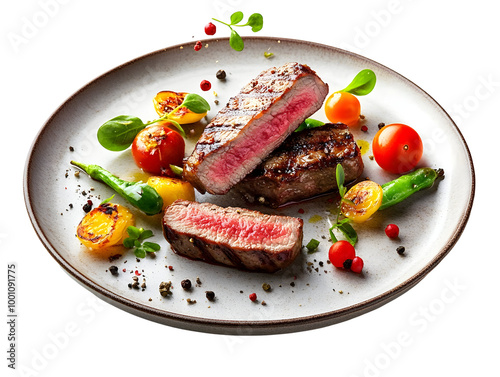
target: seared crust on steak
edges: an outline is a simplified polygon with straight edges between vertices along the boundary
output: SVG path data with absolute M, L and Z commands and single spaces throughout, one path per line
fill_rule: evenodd
M 291 132 L 297 128 L 302 121 L 320 108 L 328 92 L 328 86 L 306 65 L 295 63 L 289 63 L 279 67 L 274 67 L 264 71 L 242 89 L 240 93 L 230 99 L 225 107 L 209 122 L 197 143 L 192 153 L 184 163 L 184 178 L 202 193 L 223 194 L 253 170 L 268 154 L 279 146 Z
M 344 169 L 346 183 L 355 180 L 362 174 L 364 166 L 360 151 L 346 124 L 337 124 L 329 124 L 319 127 L 294 133 L 277 149 L 235 187 L 250 202 L 258 201 L 273 207 L 279 206 L 288 202 L 301 200 L 336 189 L 336 166 L 340 162 Z
M 301 219 L 285 216 L 268 215 L 255 211 L 234 207 L 223 208 L 210 203 L 202 203 L 178 200 L 166 208 L 163 220 L 163 231 L 174 252 L 192 259 L 197 259 L 212 263 L 254 271 L 274 272 L 291 264 L 301 250 L 303 234 L 303 223 Z

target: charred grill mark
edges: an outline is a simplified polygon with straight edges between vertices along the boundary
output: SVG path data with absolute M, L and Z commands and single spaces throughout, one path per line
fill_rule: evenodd
M 163 232 L 166 239 L 171 243 L 176 241 L 180 239 L 179 238 L 178 234 L 172 231 L 170 227 L 163 227 Z
M 307 130 L 289 137 L 282 146 L 274 152 L 249 175 L 252 176 L 268 176 L 272 178 L 279 177 L 279 181 L 294 181 L 300 173 L 305 170 L 320 170 L 359 156 L 359 150 L 346 126 L 342 124 L 323 125 L 324 129 L 319 129 Z
M 237 256 L 233 250 L 223 245 L 219 245 L 219 248 L 231 262 L 236 268 L 243 269 L 245 268 L 245 266 L 242 262 L 240 258 Z
M 266 266 L 271 270 L 275 270 L 278 269 L 278 268 L 275 262 L 270 259 L 268 254 L 265 251 L 261 250 L 257 250 L 256 253 L 261 264 L 261 265 Z
M 191 237 L 190 242 L 192 239 L 193 246 L 195 247 L 201 252 L 203 260 L 210 263 L 218 264 L 218 263 L 213 257 L 205 243 L 200 239 L 196 237 Z

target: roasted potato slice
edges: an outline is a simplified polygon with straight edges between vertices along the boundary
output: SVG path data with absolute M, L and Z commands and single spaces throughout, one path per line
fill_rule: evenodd
M 77 236 L 84 246 L 94 249 L 102 249 L 111 246 L 121 244 L 128 235 L 127 228 L 135 223 L 133 214 L 125 207 L 118 204 L 105 203 L 87 213 L 77 227 Z

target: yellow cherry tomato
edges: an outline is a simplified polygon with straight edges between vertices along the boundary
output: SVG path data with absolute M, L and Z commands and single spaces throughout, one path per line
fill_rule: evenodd
M 382 202 L 383 194 L 382 186 L 372 181 L 367 180 L 358 183 L 349 190 L 345 195 L 341 205 L 341 213 L 345 216 L 356 223 L 361 223 L 367 221 L 379 208 Z
M 115 245 L 121 244 L 126 237 L 128 237 L 127 228 L 135 223 L 133 214 L 125 207 L 117 204 L 105 203 L 87 213 L 77 227 L 77 236 L 83 245 L 92 249 L 103 249 Z
M 359 120 L 361 110 L 359 101 L 357 97 L 347 92 L 335 92 L 325 101 L 325 114 L 331 123 L 343 123 L 349 126 L 355 125 Z
M 164 209 L 178 199 L 183 199 L 193 201 L 195 200 L 195 194 L 193 186 L 188 182 L 177 178 L 173 178 L 160 176 L 153 176 L 148 179 L 147 184 L 153 187 L 163 199 L 163 207 Z
M 165 91 L 161 91 L 154 97 L 153 101 L 156 112 L 161 116 L 172 111 L 176 108 L 181 105 L 188 93 L 183 92 Z M 168 117 L 180 124 L 188 124 L 200 121 L 207 113 L 198 114 L 193 112 L 185 107 L 181 107 Z

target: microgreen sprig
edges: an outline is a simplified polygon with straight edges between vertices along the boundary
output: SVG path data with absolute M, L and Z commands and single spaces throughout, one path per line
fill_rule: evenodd
M 344 197 L 348 189 L 344 186 L 345 180 L 345 175 L 344 170 L 341 164 L 337 164 L 336 171 L 336 178 L 339 194 L 341 199 L 340 200 L 336 215 L 336 222 L 330 227 L 329 232 L 332 242 L 337 242 L 338 240 L 335 235 L 333 231 L 334 229 L 338 229 L 344 236 L 348 242 L 354 246 L 357 242 L 358 238 L 357 234 L 355 230 L 349 223 L 350 220 L 347 218 L 341 218 L 341 205 L 343 201 L 348 201 Z
M 204 113 L 210 110 L 210 106 L 204 98 L 194 93 L 188 93 L 181 104 L 170 112 L 165 114 L 159 118 L 145 123 L 138 117 L 123 115 L 118 116 L 104 123 L 99 129 L 97 133 L 97 137 L 100 144 L 105 148 L 111 151 L 122 151 L 130 147 L 136 135 L 143 129 L 150 125 L 163 121 L 168 121 L 175 127 L 183 137 L 186 137 L 184 130 L 178 122 L 174 121 L 171 117 L 178 110 L 183 107 L 195 113 L 200 114 Z
M 369 94 L 374 88 L 376 83 L 376 75 L 372 70 L 368 69 L 364 69 L 359 72 L 348 86 L 339 92 L 348 92 L 354 95 L 361 96 Z
M 372 70 L 368 69 L 363 69 L 358 73 L 347 87 L 337 92 L 346 92 L 350 93 L 354 95 L 361 96 L 369 94 L 374 88 L 376 83 L 376 75 Z M 326 123 L 310 118 L 308 118 L 303 121 L 295 131 L 295 132 L 299 132 L 303 130 L 322 126 Z
M 250 16 L 245 24 L 240 24 L 244 17 L 244 15 L 241 11 L 237 11 L 230 16 L 230 24 L 217 19 L 213 18 L 212 19 L 217 22 L 221 23 L 229 27 L 231 31 L 229 43 L 232 48 L 237 51 L 242 51 L 244 48 L 244 43 L 242 38 L 234 29 L 234 27 L 239 27 L 250 26 L 253 32 L 257 32 L 261 30 L 263 26 L 263 16 L 258 13 L 254 13 Z
M 134 248 L 134 253 L 137 258 L 143 258 L 149 253 L 157 252 L 161 248 L 159 244 L 151 242 L 143 242 L 144 240 L 153 236 L 153 232 L 150 230 L 145 230 L 142 228 L 138 228 L 134 226 L 128 226 L 127 231 L 129 237 L 125 238 L 123 242 L 124 247 L 129 248 Z

